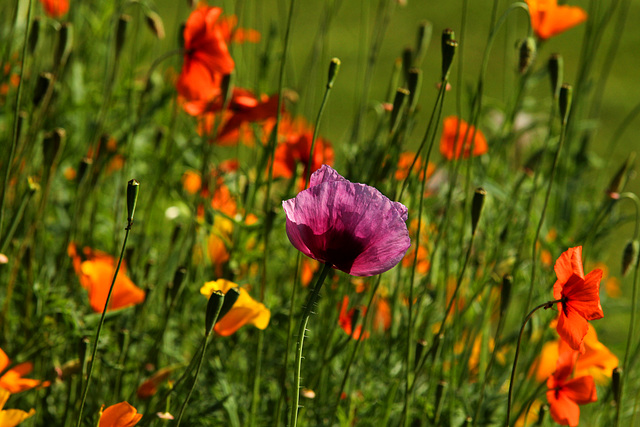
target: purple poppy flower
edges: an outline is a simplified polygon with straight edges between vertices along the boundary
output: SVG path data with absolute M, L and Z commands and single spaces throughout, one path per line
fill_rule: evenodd
M 283 202 L 283 207 L 286 214 L 286 232 L 293 246 L 309 257 L 332 265 L 336 268 L 355 276 L 371 276 L 387 271 L 399 263 L 411 244 L 406 222 L 407 218 L 407 208 L 400 203 L 391 201 L 376 189 L 364 184 L 352 183 L 341 176 L 329 166 L 324 165 L 311 176 L 309 188 L 300 192 L 295 198 Z

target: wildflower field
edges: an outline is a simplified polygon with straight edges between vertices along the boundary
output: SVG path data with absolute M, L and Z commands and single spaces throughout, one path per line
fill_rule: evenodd
M 7 0 L 0 3 L 0 351 L 0 426 L 506 426 L 640 426 L 640 350 L 637 285 L 640 268 L 640 189 L 636 177 L 636 135 L 640 130 L 640 86 L 637 82 L 640 6 L 630 0 L 557 0 L 425 2 L 414 0 L 311 1 Z

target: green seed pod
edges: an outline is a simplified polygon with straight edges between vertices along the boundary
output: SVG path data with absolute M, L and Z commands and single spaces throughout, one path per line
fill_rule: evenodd
M 235 287 L 228 290 L 225 296 L 224 302 L 219 314 L 218 318 L 221 319 L 229 312 L 239 297 L 240 293 L 239 288 Z
M 563 125 L 566 125 L 569 115 L 571 109 L 572 97 L 572 86 L 566 83 L 564 83 L 560 89 L 559 98 L 559 103 L 560 115 Z
M 627 243 L 624 249 L 622 260 L 622 275 L 625 277 L 635 260 L 637 262 L 639 246 L 638 240 L 634 240 Z
M 396 131 L 403 111 L 410 94 L 408 90 L 403 88 L 398 88 L 394 99 L 392 112 L 391 113 L 390 128 L 390 132 L 393 133 Z
M 48 72 L 43 72 L 39 75 L 34 89 L 33 100 L 33 104 L 35 107 L 39 106 L 48 91 L 53 80 L 53 75 Z
M 520 43 L 519 52 L 519 63 L 518 70 L 520 74 L 524 74 L 528 71 L 535 60 L 537 51 L 535 39 L 532 37 L 527 37 Z
M 115 44 L 115 49 L 116 57 L 119 57 L 124 46 L 126 38 L 126 32 L 128 25 L 132 18 L 129 15 L 123 14 L 119 17 L 117 25 Z
M 551 83 L 552 95 L 554 99 L 558 96 L 560 88 L 560 83 L 563 79 L 563 57 L 559 54 L 555 54 L 551 55 L 547 65 Z

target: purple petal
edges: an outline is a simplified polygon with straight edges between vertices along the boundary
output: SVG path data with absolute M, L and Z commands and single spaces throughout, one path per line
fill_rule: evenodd
M 332 169 L 325 165 L 312 176 L 311 187 L 299 193 L 297 197 L 282 203 L 287 216 L 286 230 L 291 243 L 307 256 L 333 265 L 337 268 L 353 275 L 368 276 L 384 272 L 395 266 L 402 258 L 411 244 L 405 221 L 407 217 L 407 210 L 404 205 L 391 201 L 375 188 L 362 184 L 354 184 L 343 178 Z

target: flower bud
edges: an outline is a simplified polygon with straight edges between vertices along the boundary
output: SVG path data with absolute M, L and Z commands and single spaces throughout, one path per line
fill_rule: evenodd
M 448 79 L 449 71 L 455 55 L 455 52 L 458 46 L 458 42 L 454 40 L 449 40 L 443 44 L 442 55 L 442 80 Z
M 58 31 L 58 37 L 56 49 L 54 55 L 54 62 L 53 62 L 55 66 L 61 66 L 66 63 L 70 53 L 72 45 L 73 35 L 72 28 L 73 30 L 72 24 L 68 22 L 63 23 Z
M 148 27 L 154 34 L 158 39 L 163 40 L 165 37 L 165 31 L 162 19 L 159 14 L 150 10 L 146 12 L 146 22 Z
M 503 276 L 503 280 L 501 288 L 500 309 L 500 316 L 504 315 L 509 304 L 513 278 L 510 274 L 506 274 Z
M 31 27 L 28 40 L 28 50 L 30 54 L 33 54 L 37 46 L 39 38 L 41 19 L 37 16 L 33 21 Z
M 611 385 L 615 403 L 619 405 L 620 399 L 621 384 L 622 376 L 622 369 L 618 366 L 612 370 L 612 374 L 611 379 L 612 377 Z
M 403 50 L 402 55 L 402 64 L 403 74 L 406 80 L 407 78 L 408 80 L 408 73 L 411 68 L 412 68 L 413 60 L 413 50 L 409 47 L 407 47 Z
M 238 287 L 234 287 L 229 289 L 225 295 L 225 299 L 219 314 L 218 319 L 222 319 L 231 309 L 239 297 L 240 295 L 240 291 Z
M 172 280 L 167 287 L 165 297 L 166 300 L 171 299 L 172 303 L 175 301 L 179 293 L 185 278 L 186 278 L 187 272 L 186 268 L 184 266 L 180 266 L 175 272 Z
M 484 203 L 485 198 L 487 193 L 482 187 L 478 187 L 475 191 L 472 203 L 471 222 L 472 220 L 472 234 L 475 234 L 476 229 L 480 216 Z
M 520 74 L 525 74 L 529 70 L 531 66 L 534 62 L 536 57 L 536 43 L 534 37 L 527 37 L 520 43 L 519 50 L 519 63 L 518 70 Z
M 443 30 L 441 38 L 442 67 L 442 80 L 444 80 L 447 75 L 452 62 L 455 51 L 455 49 L 452 51 L 450 43 L 455 41 L 455 34 L 453 30 L 449 28 Z
M 418 28 L 416 40 L 415 53 L 413 63 L 413 67 L 419 67 L 421 64 L 430 42 L 432 34 L 432 24 L 428 21 L 423 21 L 419 24 Z
M 49 89 L 53 79 L 53 75 L 48 72 L 42 72 L 39 76 L 36 83 L 33 96 L 33 104 L 35 107 L 39 106 L 41 102 L 44 98 Z
M 551 83 L 552 95 L 554 99 L 558 96 L 560 88 L 560 83 L 563 79 L 563 57 L 559 54 L 555 54 L 551 55 L 547 65 Z
M 53 165 L 56 160 L 61 148 L 63 140 L 66 136 L 66 132 L 63 128 L 58 128 L 46 134 L 43 139 L 43 147 L 42 145 L 43 152 L 44 166 L 49 168 Z
M 393 108 L 391 113 L 390 128 L 390 132 L 393 133 L 395 132 L 399 124 L 402 112 L 403 111 L 410 94 L 408 90 L 403 88 L 398 88 L 396 92 L 393 104 Z
M 413 68 L 409 70 L 407 82 L 407 88 L 409 91 L 409 101 L 408 99 L 409 110 L 413 112 L 417 106 L 418 101 L 421 88 L 422 80 L 422 71 L 417 68 Z
M 139 184 L 138 180 L 133 179 L 128 182 L 127 191 L 127 205 L 128 215 L 127 219 L 128 225 L 128 229 L 130 229 L 132 223 L 137 201 L 139 189 Z
M 79 166 L 78 168 L 78 172 L 76 178 L 77 182 L 81 182 L 82 181 L 93 162 L 93 160 L 89 157 L 84 157 L 81 161 Z
M 560 89 L 559 97 L 559 101 L 560 115 L 563 125 L 566 125 L 569 115 L 571 109 L 572 95 L 572 86 L 566 83 L 564 83 Z
M 131 20 L 131 16 L 125 14 L 121 14 L 118 20 L 116 32 L 115 49 L 116 57 L 119 57 L 125 42 L 126 38 L 126 32 L 128 24 Z
M 618 194 L 625 184 L 624 180 L 626 173 L 635 160 L 635 153 L 631 153 L 627 159 L 620 167 L 615 174 L 611 180 L 607 188 L 606 192 L 609 196 L 613 198 L 617 198 Z
M 546 413 L 549 408 L 548 405 L 545 404 L 541 406 L 538 413 L 538 418 L 536 422 L 536 425 L 542 425 L 544 421 Z
M 637 262 L 638 254 L 639 244 L 638 240 L 633 239 L 635 240 L 628 242 L 624 249 L 622 261 L 622 275 L 625 276 L 630 268 L 634 262 Z
M 416 368 L 421 358 L 427 344 L 428 343 L 424 340 L 421 339 L 416 342 L 415 351 L 414 365 L 414 369 Z
M 327 85 L 327 89 L 331 89 L 333 86 L 336 77 L 340 68 L 341 62 L 339 58 L 335 57 L 331 59 L 329 67 Z
M 208 301 L 205 322 L 205 335 L 208 336 L 211 332 L 219 316 L 225 300 L 225 295 L 220 291 L 213 291 L 210 296 Z

